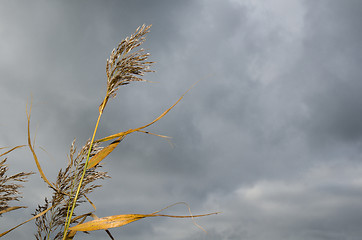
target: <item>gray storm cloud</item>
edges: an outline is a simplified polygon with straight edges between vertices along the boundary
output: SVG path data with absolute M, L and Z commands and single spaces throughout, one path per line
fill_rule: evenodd
M 99 137 L 142 125 L 149 122 L 170 106 L 195 82 L 201 80 L 170 113 L 149 130 L 159 134 L 171 136 L 174 147 L 170 147 L 165 140 L 152 136 L 137 134 L 127 137 L 105 162 L 104 168 L 113 178 L 102 183 L 103 187 L 90 196 L 97 207 L 97 216 L 105 216 L 126 213 L 150 213 L 175 202 L 184 201 L 189 203 L 194 214 L 219 211 L 223 214 L 196 220 L 208 231 L 207 235 L 189 221 L 170 219 L 145 220 L 111 231 L 113 235 L 123 239 L 212 239 L 289 240 L 360 239 L 361 233 L 362 206 L 361 151 L 362 115 L 359 107 L 362 101 L 361 38 L 360 24 L 362 7 L 360 1 L 288 1 L 284 0 L 262 1 L 233 0 L 225 1 L 137 1 L 46 2 L 42 1 L 2 2 L 0 6 L 0 96 L 2 109 L 0 146 L 12 146 L 26 143 L 26 128 L 25 105 L 33 95 L 32 131 L 36 136 L 37 151 L 45 172 L 51 179 L 66 162 L 70 144 L 75 137 L 79 147 L 90 137 L 105 90 L 105 63 L 111 51 L 121 39 L 131 34 L 140 24 L 153 24 L 145 45 L 151 56 L 156 72 L 147 74 L 145 78 L 155 83 L 142 83 L 124 87 L 110 103 L 101 122 Z M 5 230 L 28 217 L 50 192 L 37 175 L 25 186 L 23 204 L 30 206 L 26 210 L 0 217 L 1 230 Z M 24 149 L 9 156 L 8 164 L 16 171 L 36 171 L 30 152 Z M 27 239 L 35 230 L 33 223 L 28 223 L 4 239 Z M 102 231 L 91 235 L 79 234 L 78 239 L 108 239 Z M 179 206 L 169 209 L 169 213 L 187 214 L 187 208 Z M 39 148 L 45 147 L 47 154 Z

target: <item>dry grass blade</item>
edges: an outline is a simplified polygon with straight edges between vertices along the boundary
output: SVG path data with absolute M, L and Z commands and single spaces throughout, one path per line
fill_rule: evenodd
M 208 213 L 210 214 L 195 215 L 179 216 L 175 215 L 155 214 L 126 214 L 110 216 L 93 220 L 88 222 L 77 225 L 71 228 L 70 229 L 70 230 L 77 231 L 89 231 L 102 230 L 112 228 L 120 227 L 135 221 L 148 217 L 155 217 L 159 216 L 163 217 L 182 218 L 191 218 L 207 216 L 217 214 L 219 213 Z
M 127 135 L 137 131 L 141 132 L 145 132 L 141 130 L 150 126 L 161 119 L 172 109 L 177 105 L 190 90 L 194 87 L 197 82 L 187 90 L 173 105 L 156 118 L 151 122 L 150 123 L 138 128 L 132 129 L 130 129 L 124 132 L 122 132 L 115 134 L 109 136 L 95 141 L 96 142 L 103 142 L 111 140 L 117 138 L 123 138 Z
M 35 219 L 45 214 L 50 210 L 54 207 L 53 206 L 51 207 L 50 207 L 42 212 L 38 214 L 24 222 L 0 234 L 0 238 L 1 237 L 5 235 L 19 227 L 26 223 Z
M 104 148 L 97 154 L 90 159 L 88 164 L 87 169 L 89 169 L 95 166 L 107 157 L 118 145 L 126 136 L 127 135 L 123 135 L 116 140 L 114 141 L 106 147 Z M 138 132 L 140 132 L 164 138 L 169 141 L 170 137 L 162 135 L 156 134 L 146 131 L 138 130 Z M 170 143 L 171 145 L 172 147 L 172 143 Z
M 75 226 L 70 228 L 70 230 L 77 231 L 88 231 L 101 230 L 118 227 L 122 226 L 149 216 L 153 216 L 154 215 L 134 214 L 126 214 L 124 215 L 118 215 L 101 218 L 97 219 L 81 224 Z
M 182 100 L 185 95 L 194 85 L 184 93 L 172 106 L 165 111 L 159 116 L 150 123 L 141 127 L 134 129 L 130 129 L 127 131 L 118 133 L 107 137 L 102 139 L 97 140 L 94 142 L 98 143 L 114 139 L 115 138 L 119 138 L 113 142 L 109 145 L 103 149 L 96 155 L 91 159 L 89 161 L 87 167 L 88 169 L 93 167 L 96 165 L 112 152 L 118 145 L 127 135 L 137 131 L 158 136 L 164 138 L 169 138 L 169 137 L 161 135 L 154 134 L 149 132 L 143 131 L 141 130 L 153 124 L 158 121 L 162 118 L 174 107 Z
M 98 143 L 118 138 L 118 139 L 113 142 L 109 145 L 103 149 L 95 156 L 91 159 L 89 161 L 87 167 L 88 169 L 93 167 L 96 165 L 112 152 L 118 145 L 122 139 L 123 140 L 128 134 L 134 133 L 132 132 L 142 132 L 148 134 L 155 135 L 164 138 L 169 138 L 169 137 L 161 135 L 155 134 L 145 131 L 141 130 L 153 124 L 158 121 L 162 118 L 173 108 L 180 102 L 187 93 L 189 91 L 194 87 L 197 82 L 187 90 L 172 106 L 165 111 L 159 116 L 151 122 L 150 123 L 138 128 L 133 129 L 129 129 L 128 131 L 118 133 L 95 141 L 97 143 Z M 105 104 L 103 101 L 103 105 Z
M 96 217 L 95 220 L 84 223 L 79 224 L 69 229 L 72 231 L 87 231 L 104 230 L 106 229 L 120 227 L 135 221 L 148 217 L 161 217 L 184 218 L 190 218 L 201 217 L 218 214 L 219 212 L 210 213 L 206 214 L 198 215 L 192 215 L 190 208 L 187 203 L 181 202 L 176 203 L 150 214 L 128 214 L 116 215 L 100 218 Z M 191 215 L 181 216 L 174 215 L 158 214 L 158 213 L 177 204 L 187 204 L 190 214 Z M 196 224 L 199 227 L 203 230 L 200 226 Z
M 9 207 L 5 209 L 0 211 L 0 215 L 4 213 L 8 212 L 22 208 L 28 208 L 25 206 L 17 206 L 13 207 Z
M 27 145 L 20 145 L 15 147 L 14 147 L 11 149 L 0 155 L 0 157 L 1 157 L 19 148 L 26 146 Z
M 28 144 L 29 148 L 31 151 L 35 162 L 38 170 L 41 176 L 41 177 L 48 185 L 50 187 L 56 191 L 58 191 L 50 182 L 46 177 L 41 167 L 36 154 L 32 145 L 30 135 L 30 122 L 31 110 L 32 106 L 30 104 L 29 112 L 27 108 L 26 110 L 27 118 L 27 124 L 28 140 Z
M 124 138 L 125 137 L 121 137 L 114 141 L 106 147 L 101 150 L 94 156 L 89 160 L 87 167 L 87 169 L 89 169 L 93 167 L 103 160 L 106 157 L 113 151 Z

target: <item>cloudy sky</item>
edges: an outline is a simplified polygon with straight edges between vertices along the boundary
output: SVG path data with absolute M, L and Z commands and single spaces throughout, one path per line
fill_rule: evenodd
M 153 24 L 144 47 L 150 52 L 156 73 L 147 74 L 145 78 L 156 83 L 138 83 L 122 87 L 106 108 L 97 137 L 101 137 L 146 124 L 170 106 L 196 81 L 201 80 L 167 116 L 147 130 L 172 137 L 173 148 L 164 139 L 139 133 L 126 138 L 104 163 L 104 168 L 113 178 L 103 182 L 103 187 L 90 196 L 97 207 L 98 217 L 127 213 L 151 213 L 173 203 L 183 201 L 189 204 L 194 215 L 221 210 L 222 214 L 195 220 L 209 232 L 204 233 L 188 219 L 145 219 L 111 231 L 117 239 L 141 240 L 145 239 L 274 240 L 321 240 L 360 239 L 362 235 L 362 37 L 362 1 L 292 0 L 188 0 L 180 1 L 156 0 L 106 1 L 0 1 L 0 130 L 0 146 L 14 146 L 26 143 L 26 104 L 33 96 L 32 131 L 36 136 L 36 150 L 46 174 L 52 181 L 59 168 L 66 166 L 70 143 L 76 137 L 79 148 L 91 136 L 106 87 L 105 62 L 113 48 L 141 24 Z M 30 208 L 5 215 L 0 219 L 1 232 L 28 218 L 50 193 L 37 173 L 26 186 L 22 203 Z M 10 173 L 36 170 L 30 151 L 24 147 L 8 156 Z M 31 221 L 3 239 L 30 239 L 35 230 Z M 105 233 L 100 231 L 89 236 L 79 232 L 76 239 L 108 239 Z M 165 214 L 188 215 L 187 207 L 180 205 L 167 210 Z

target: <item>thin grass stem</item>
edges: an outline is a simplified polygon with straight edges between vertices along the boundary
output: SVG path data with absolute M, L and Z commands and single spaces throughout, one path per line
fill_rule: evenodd
M 70 225 L 71 220 L 77 200 L 82 184 L 87 168 L 93 144 L 97 130 L 106 102 L 107 101 L 103 101 L 102 105 L 101 105 L 98 118 L 96 124 L 91 141 L 89 147 L 86 160 L 82 174 L 81 179 L 80 179 L 76 193 L 74 197 L 72 207 L 68 216 L 67 217 L 64 229 L 63 240 L 65 240 L 67 235 L 68 230 Z

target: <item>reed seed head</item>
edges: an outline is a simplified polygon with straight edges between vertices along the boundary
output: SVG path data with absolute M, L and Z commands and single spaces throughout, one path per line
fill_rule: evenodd
M 116 97 L 116 92 L 120 86 L 128 84 L 134 81 L 146 81 L 141 77 L 147 72 L 154 72 L 148 68 L 150 68 L 150 65 L 154 62 L 147 61 L 149 55 L 142 47 L 136 51 L 132 51 L 141 46 L 145 41 L 145 35 L 148 33 L 151 26 L 141 25 L 143 26 L 138 27 L 136 31 L 130 37 L 126 37 L 112 52 L 109 59 L 108 58 L 106 64 L 107 84 L 107 88 L 106 101 L 110 97 Z
M 26 182 L 29 175 L 33 174 L 32 172 L 26 173 L 24 172 L 18 173 L 14 175 L 8 177 L 6 174 L 7 170 L 8 172 L 8 168 L 5 163 L 7 159 L 3 159 L 5 160 L 0 161 L 0 216 L 4 213 L 9 211 L 14 208 L 9 207 L 9 202 L 12 201 L 19 201 L 20 198 L 22 198 L 19 188 L 23 187 L 22 185 L 17 183 L 18 182 Z

